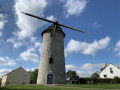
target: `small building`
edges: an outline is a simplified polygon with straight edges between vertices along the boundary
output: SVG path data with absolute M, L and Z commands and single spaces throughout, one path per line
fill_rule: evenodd
M 30 82 L 30 74 L 25 70 L 21 67 L 20 67 L 16 69 L 3 76 L 2 77 L 1 86 L 12 85 L 17 85 L 20 84 L 18 85 L 23 84 L 29 84 Z
M 72 76 L 70 79 L 71 83 L 74 84 L 79 84 L 79 76 Z
M 110 78 L 119 77 L 120 79 L 120 68 L 110 63 L 111 64 L 107 64 L 106 62 L 105 67 L 101 68 L 101 71 L 99 75 L 100 75 L 100 78 Z

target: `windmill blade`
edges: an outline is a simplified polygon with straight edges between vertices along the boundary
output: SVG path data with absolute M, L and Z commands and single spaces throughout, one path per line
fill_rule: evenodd
M 51 22 L 49 23 L 53 23 L 55 22 L 47 19 L 44 19 L 44 18 L 33 15 L 28 13 L 22 12 L 20 13 L 24 13 L 24 14 L 35 18 L 40 19 L 44 21 Z
M 63 27 L 64 27 L 77 31 L 84 33 L 87 33 L 81 30 L 76 29 L 62 24 L 60 24 L 59 23 L 57 24 Z
M 48 55 L 49 53 L 50 47 L 52 43 L 54 36 L 57 25 L 53 24 L 55 25 L 54 31 L 53 29 L 53 34 L 52 35 L 50 44 L 48 50 Z
M 57 20 L 58 22 L 58 20 L 60 13 L 62 7 L 62 3 L 59 10 L 59 12 L 57 18 L 56 22 Z

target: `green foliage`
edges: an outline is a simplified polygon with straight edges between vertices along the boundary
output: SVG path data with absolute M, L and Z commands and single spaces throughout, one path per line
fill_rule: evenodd
M 35 70 L 31 72 L 31 76 L 30 81 L 31 84 L 36 84 L 37 80 L 38 73 L 38 69 L 35 69 Z
M 69 70 L 66 74 L 67 79 L 68 77 L 71 78 L 73 76 L 77 76 L 77 75 L 76 71 Z
M 99 77 L 99 74 L 97 72 L 95 72 L 90 76 L 95 78 Z
M 116 76 L 113 78 L 116 80 L 120 79 Z
M 98 78 L 90 77 L 88 78 L 80 78 L 80 80 L 79 78 L 80 84 L 91 84 L 95 83 L 93 84 L 100 83 L 120 83 L 120 78 L 116 78 L 112 79 L 108 78 L 102 79 L 104 78 Z

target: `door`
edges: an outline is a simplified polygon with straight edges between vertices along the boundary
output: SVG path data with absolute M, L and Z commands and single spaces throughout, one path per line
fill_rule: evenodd
M 53 84 L 53 75 L 52 74 L 48 74 L 47 77 L 47 84 Z

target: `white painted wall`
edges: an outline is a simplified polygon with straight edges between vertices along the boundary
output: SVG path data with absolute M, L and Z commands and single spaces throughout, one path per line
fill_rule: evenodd
M 120 69 L 115 66 L 111 64 L 109 64 L 100 74 L 100 78 L 114 78 L 115 76 L 120 77 Z M 110 72 L 110 68 L 112 68 L 113 72 L 113 73 Z M 105 74 L 107 77 L 104 77 Z

